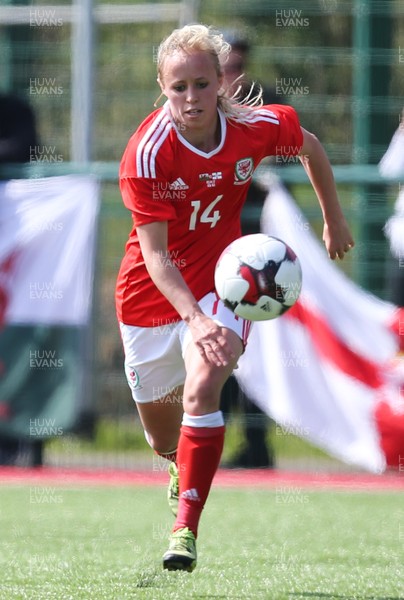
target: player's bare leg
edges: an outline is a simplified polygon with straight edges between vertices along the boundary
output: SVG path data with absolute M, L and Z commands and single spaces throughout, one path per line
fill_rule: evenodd
M 179 477 L 176 463 L 178 442 L 183 412 L 182 404 L 183 386 L 181 386 L 172 391 L 172 393 L 149 403 L 137 403 L 138 412 L 145 431 L 145 435 L 148 442 L 158 455 L 169 461 L 168 467 L 168 471 L 170 478 L 167 493 L 167 498 L 169 506 L 174 516 L 177 516 L 179 496 Z
M 183 412 L 182 400 L 183 392 L 182 386 L 175 389 L 169 394 L 151 402 L 143 403 L 136 403 L 141 422 L 147 435 L 147 439 L 152 448 L 159 454 L 168 454 L 174 452 L 177 448 Z
M 196 565 L 196 551 L 195 542 L 201 513 L 209 493 L 212 481 L 219 465 L 223 447 L 225 430 L 223 416 L 219 409 L 221 389 L 236 365 L 243 349 L 241 340 L 236 333 L 229 329 L 223 328 L 222 333 L 232 350 L 235 358 L 226 366 L 218 367 L 207 362 L 193 342 L 189 344 L 185 357 L 187 375 L 184 387 L 184 412 L 177 454 L 177 462 L 180 473 L 179 488 L 180 494 L 178 512 L 169 548 L 163 558 L 164 567 L 173 570 L 178 569 L 192 571 Z
M 219 410 L 221 391 L 225 382 L 237 365 L 238 360 L 243 351 L 243 345 L 241 339 L 233 330 L 223 327 L 220 331 L 233 351 L 234 359 L 226 366 L 218 367 L 209 363 L 202 357 L 198 348 L 191 342 L 188 346 L 186 351 L 185 360 L 186 372 L 187 372 L 183 395 L 183 408 L 184 412 L 190 415 L 199 416 Z

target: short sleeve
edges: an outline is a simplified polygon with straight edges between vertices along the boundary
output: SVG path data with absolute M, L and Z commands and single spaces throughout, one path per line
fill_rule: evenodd
M 124 205 L 132 212 L 134 225 L 137 226 L 157 221 L 168 221 L 176 218 L 175 208 L 164 192 L 167 188 L 167 182 L 156 179 L 131 177 L 124 177 L 120 179 L 120 188 Z
M 303 135 L 297 113 L 293 107 L 284 105 L 269 105 L 262 108 L 269 110 L 276 117 L 278 124 L 276 129 L 278 134 L 275 140 L 271 135 L 270 145 L 271 144 L 269 155 L 280 156 L 294 156 L 300 153 L 303 145 Z

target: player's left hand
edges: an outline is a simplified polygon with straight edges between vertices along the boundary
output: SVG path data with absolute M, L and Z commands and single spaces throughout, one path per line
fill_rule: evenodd
M 356 245 L 355 243 L 349 229 L 349 227 L 344 218 L 343 218 L 334 224 L 325 223 L 323 231 L 323 240 L 329 256 L 333 260 L 337 258 L 342 260 L 347 252 Z

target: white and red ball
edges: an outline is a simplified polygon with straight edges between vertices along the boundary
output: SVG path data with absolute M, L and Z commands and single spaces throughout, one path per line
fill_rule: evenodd
M 230 244 L 222 253 L 217 262 L 215 270 L 215 288 L 220 298 L 228 308 L 241 317 L 253 321 L 271 320 L 281 315 L 294 305 L 300 294 L 302 282 L 302 272 L 299 260 L 295 253 L 286 243 L 279 239 L 261 233 L 242 236 Z

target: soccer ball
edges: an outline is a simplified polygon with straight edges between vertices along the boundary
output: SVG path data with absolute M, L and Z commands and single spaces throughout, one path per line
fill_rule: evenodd
M 282 240 L 261 233 L 242 236 L 227 246 L 217 261 L 214 278 L 216 291 L 220 298 L 229 309 L 242 318 L 253 321 L 271 320 L 281 315 L 294 305 L 300 293 L 302 281 L 302 274 L 300 262 L 293 250 Z

